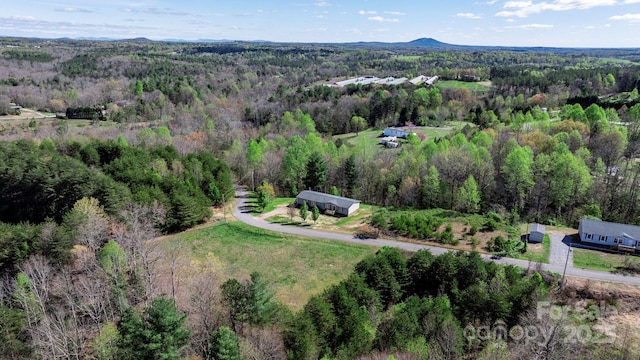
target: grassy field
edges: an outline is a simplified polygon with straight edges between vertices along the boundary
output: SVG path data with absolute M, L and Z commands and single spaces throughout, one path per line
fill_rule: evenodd
M 384 150 L 391 151 L 401 151 L 398 149 L 386 149 L 379 144 L 382 130 L 378 129 L 360 131 L 358 134 L 352 133 L 337 135 L 333 137 L 333 140 L 341 139 L 346 144 L 350 147 L 366 147 L 366 150 L 375 152 Z M 452 121 L 446 121 L 439 127 L 414 127 L 410 129 L 417 134 L 424 135 L 426 141 L 431 140 L 445 136 L 455 129 L 460 129 L 471 123 L 466 122 Z
M 582 268 L 605 271 L 614 271 L 624 266 L 625 255 L 607 253 L 600 251 L 587 249 L 573 248 L 573 263 L 574 267 Z
M 230 222 L 226 225 L 222 224 L 202 229 L 189 231 L 163 240 L 164 245 L 177 247 L 183 253 L 183 257 L 189 259 L 189 264 L 203 263 L 216 269 L 221 279 L 235 278 L 247 279 L 252 272 L 258 271 L 269 281 L 277 299 L 294 310 L 300 309 L 311 296 L 344 279 L 353 270 L 353 266 L 366 256 L 375 253 L 376 247 L 349 244 L 338 242 L 300 237 L 272 232 L 256 228 L 237 222 Z M 181 276 L 189 276 L 193 272 L 187 266 Z
M 466 82 L 454 80 L 446 80 L 437 82 L 437 87 L 443 89 L 455 89 L 464 88 L 468 89 L 473 92 L 485 92 L 491 89 L 490 87 L 476 82 Z
M 527 249 L 526 253 L 522 254 L 518 254 L 517 258 L 520 259 L 527 260 L 532 262 L 547 263 L 549 262 L 549 257 L 551 245 L 549 235 L 545 234 L 543 242 L 540 244 L 527 244 Z
M 420 55 L 398 55 L 394 57 L 393 58 L 393 59 L 401 61 L 413 62 L 421 59 L 423 57 Z

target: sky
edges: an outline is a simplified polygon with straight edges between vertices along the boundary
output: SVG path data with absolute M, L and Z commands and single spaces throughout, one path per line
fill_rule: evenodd
M 55 38 L 107 37 L 116 39 L 142 37 L 156 40 L 175 39 L 262 40 L 280 42 L 312 42 L 331 43 L 364 41 L 403 42 L 421 38 L 432 38 L 447 43 L 463 45 L 575 47 L 640 47 L 640 0 L 529 0 L 525 1 L 473 0 L 281 0 L 180 0 L 81 0 L 5 0 L 0 16 L 0 36 Z

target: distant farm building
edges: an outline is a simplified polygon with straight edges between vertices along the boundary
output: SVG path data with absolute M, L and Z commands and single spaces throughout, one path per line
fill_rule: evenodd
M 388 127 L 384 129 L 383 134 L 384 137 L 394 137 L 406 139 L 409 135 L 409 134 L 413 134 L 415 135 L 416 134 L 402 129 L 396 128 Z
M 386 136 L 388 137 L 384 137 L 380 140 L 380 144 L 388 148 L 396 148 L 400 145 L 399 144 L 397 141 L 397 137 L 393 136 Z
M 314 207 L 318 207 L 319 210 L 325 213 L 333 215 L 348 216 L 352 214 L 359 209 L 360 201 L 352 199 L 319 192 L 308 190 L 306 190 L 299 193 L 296 198 L 296 205 L 301 206 L 305 200 L 310 210 Z
M 416 85 L 427 80 L 427 77 L 423 75 L 421 75 L 419 76 L 414 78 L 408 81 L 412 84 L 415 85 Z
M 397 78 L 391 77 L 379 78 L 375 76 L 370 75 L 364 76 L 352 78 L 345 80 L 339 81 L 332 84 L 327 84 L 326 86 L 344 87 L 350 85 L 366 85 L 370 84 L 383 85 L 400 85 L 404 84 L 408 82 L 414 85 L 430 79 L 425 76 L 421 76 L 411 80 L 405 77 Z
M 432 85 L 437 81 L 439 77 L 437 76 L 433 76 L 424 81 L 424 84 L 431 86 Z
M 397 141 L 397 137 L 393 136 L 385 136 L 380 140 L 380 144 L 384 145 L 389 142 L 395 142 Z
M 545 226 L 540 224 L 532 224 L 530 225 L 529 238 L 529 242 L 535 243 L 539 243 L 543 242 L 545 233 Z
M 635 252 L 640 249 L 638 242 L 640 239 L 640 226 L 630 225 L 587 219 L 581 219 L 579 226 L 579 235 L 582 242 L 590 243 L 607 246 L 620 250 Z
M 403 84 L 409 80 L 405 77 L 403 77 L 394 80 L 386 84 L 389 85 L 398 85 Z

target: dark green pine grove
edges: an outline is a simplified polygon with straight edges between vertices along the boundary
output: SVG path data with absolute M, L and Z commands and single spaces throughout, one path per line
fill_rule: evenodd
M 393 352 L 423 354 L 438 358 L 452 359 L 461 357 L 473 350 L 474 346 L 465 336 L 468 332 L 465 327 L 471 324 L 492 326 L 496 321 L 502 321 L 508 326 L 520 324 L 522 315 L 535 308 L 537 301 L 546 299 L 548 288 L 539 273 L 524 276 L 521 269 L 483 261 L 477 253 L 451 253 L 435 256 L 426 251 L 420 251 L 407 258 L 396 248 L 383 248 L 374 256 L 369 257 L 357 264 L 353 273 L 344 281 L 311 298 L 302 311 L 296 315 L 289 329 L 284 332 L 289 359 L 308 359 L 327 358 L 350 359 L 376 352 Z

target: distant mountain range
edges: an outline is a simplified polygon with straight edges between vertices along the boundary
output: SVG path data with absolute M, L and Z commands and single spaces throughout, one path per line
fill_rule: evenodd
M 366 47 L 375 48 L 385 48 L 390 50 L 397 49 L 422 49 L 445 50 L 474 51 L 500 50 L 507 51 L 511 51 L 567 53 L 584 53 L 599 52 L 604 53 L 611 50 L 620 51 L 624 53 L 640 56 L 640 48 L 569 48 L 547 47 L 490 46 L 468 45 L 461 45 L 445 43 L 432 38 L 420 38 L 407 42 L 360 42 L 338 43 L 298 43 L 299 44 L 307 44 Z M 160 40 L 161 42 L 206 43 L 250 43 L 295 44 L 287 41 L 282 43 L 263 40 L 245 40 L 213 39 L 205 39 L 187 40 L 181 39 L 169 38 Z M 81 38 L 61 38 L 56 40 L 72 40 L 105 41 L 142 42 L 153 42 L 156 40 L 151 40 L 143 37 L 131 39 L 118 39 L 103 37 L 83 37 Z

